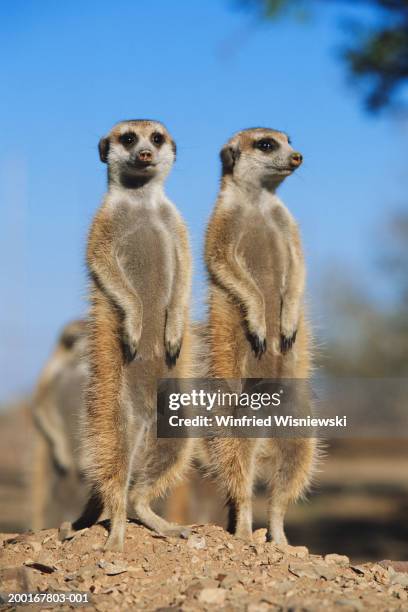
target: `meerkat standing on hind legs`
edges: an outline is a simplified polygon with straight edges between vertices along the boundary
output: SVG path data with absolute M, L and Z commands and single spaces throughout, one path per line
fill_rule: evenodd
M 171 524 L 154 513 L 150 506 L 151 499 L 163 493 L 182 473 L 189 456 L 190 440 L 157 440 L 154 425 L 157 380 L 161 378 L 179 378 L 191 376 L 191 347 L 188 316 L 191 278 L 191 259 L 187 230 L 177 210 L 164 194 L 163 183 L 175 160 L 175 144 L 165 127 L 159 122 L 147 120 L 132 120 L 118 123 L 99 144 L 100 159 L 108 165 L 108 191 L 93 221 L 88 241 L 87 262 L 91 280 L 91 307 L 89 329 L 89 350 L 90 380 L 87 395 L 83 437 L 86 471 L 93 491 L 83 514 L 73 526 L 78 529 L 97 520 L 105 509 L 110 517 L 110 534 L 105 547 L 112 550 L 123 550 L 128 499 L 137 518 L 148 527 L 165 535 L 184 535 L 183 527 Z
M 233 136 L 221 151 L 222 179 L 219 196 L 207 230 L 205 256 L 210 281 L 208 334 L 210 367 L 210 375 L 215 378 L 238 379 L 244 378 L 269 379 L 285 378 L 308 379 L 310 371 L 310 335 L 303 311 L 303 298 L 305 273 L 301 243 L 296 222 L 276 193 L 277 188 L 302 162 L 301 154 L 293 150 L 285 133 L 269 129 L 256 128 L 242 131 Z M 315 457 L 315 440 L 279 438 L 270 439 L 236 438 L 214 438 L 207 441 L 210 466 L 226 494 L 229 507 L 229 529 L 239 537 L 250 538 L 252 533 L 252 493 L 255 476 L 259 467 L 266 468 L 269 487 L 268 540 L 286 544 L 283 522 L 288 503 L 300 496 L 308 485 Z

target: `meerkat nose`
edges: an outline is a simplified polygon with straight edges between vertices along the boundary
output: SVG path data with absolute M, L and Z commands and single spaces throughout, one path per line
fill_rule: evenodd
M 150 150 L 146 149 L 144 150 L 139 151 L 138 156 L 139 160 L 144 162 L 148 162 L 152 160 L 152 153 Z
M 303 160 L 303 157 L 301 153 L 297 152 L 293 152 L 290 157 L 290 161 L 292 166 L 296 168 L 296 167 L 300 166 Z

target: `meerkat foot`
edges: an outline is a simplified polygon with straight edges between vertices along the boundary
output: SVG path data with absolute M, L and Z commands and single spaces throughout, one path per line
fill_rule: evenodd
M 284 529 L 284 512 L 281 510 L 273 513 L 269 520 L 269 525 L 266 538 L 267 542 L 271 542 L 280 545 L 284 545 L 288 544 Z
M 173 525 L 169 524 L 170 526 L 161 531 L 159 534 L 168 537 L 175 537 L 183 539 L 188 539 L 192 532 L 191 528 L 186 526 L 178 525 Z
M 252 529 L 251 529 L 247 527 L 242 527 L 240 528 L 239 528 L 235 531 L 234 536 L 235 538 L 250 542 L 251 540 L 252 542 Z
M 158 515 L 147 505 L 144 504 L 135 506 L 135 518 L 148 528 L 162 536 L 173 537 L 188 538 L 191 532 L 191 528 L 181 525 L 177 525 L 169 522 Z
M 104 550 L 108 551 L 117 552 L 123 552 L 124 546 L 124 529 L 120 532 L 111 532 L 108 537 L 104 546 Z
M 267 532 L 266 539 L 267 542 L 272 543 L 278 545 L 286 545 L 289 543 L 285 534 L 282 529 L 282 532 L 278 533 L 274 536 L 270 531 Z
M 291 336 L 287 336 L 283 334 L 281 334 L 280 343 L 280 347 L 282 355 L 283 354 L 287 353 L 293 346 L 296 340 L 297 333 L 296 329 Z
M 255 355 L 259 360 L 266 351 L 267 346 L 266 339 L 262 337 L 255 333 L 252 333 L 248 331 L 247 336 L 248 340 Z
M 228 523 L 227 530 L 237 538 L 247 541 L 252 541 L 252 502 L 251 498 L 249 498 L 243 502 L 239 503 L 234 499 L 230 499 L 228 503 L 229 508 Z

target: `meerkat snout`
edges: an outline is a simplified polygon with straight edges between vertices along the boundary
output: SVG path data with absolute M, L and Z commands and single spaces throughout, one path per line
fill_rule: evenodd
M 144 149 L 138 152 L 138 159 L 143 163 L 147 163 L 145 164 L 151 163 L 151 162 L 153 158 L 152 151 L 148 149 Z
M 301 153 L 297 152 L 293 152 L 290 157 L 290 163 L 294 169 L 295 168 L 299 167 L 302 163 L 303 161 L 303 157 Z
M 117 123 L 109 134 L 100 140 L 98 146 L 101 161 L 108 164 L 109 183 L 128 188 L 138 187 L 154 179 L 161 181 L 167 176 L 175 160 L 176 152 L 176 146 L 168 131 L 160 122 L 149 120 L 130 120 Z

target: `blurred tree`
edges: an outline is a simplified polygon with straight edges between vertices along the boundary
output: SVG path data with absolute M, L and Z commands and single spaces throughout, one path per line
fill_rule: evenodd
M 358 78 L 365 88 L 365 98 L 368 110 L 375 111 L 390 107 L 399 102 L 398 95 L 408 80 L 408 0 L 333 0 L 329 3 L 322 0 L 237 0 L 239 6 L 257 15 L 261 19 L 276 19 L 281 16 L 288 15 L 303 19 L 313 7 L 317 8 L 317 5 L 348 5 L 354 7 L 359 4 L 373 10 L 373 16 L 370 25 L 365 24 L 367 13 L 363 11 L 359 22 L 354 19 L 353 36 L 355 42 L 342 53 L 352 75 Z

